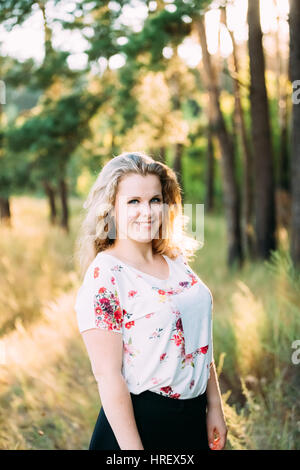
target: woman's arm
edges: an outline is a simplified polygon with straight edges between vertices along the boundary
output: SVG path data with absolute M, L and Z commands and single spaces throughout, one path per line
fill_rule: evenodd
M 131 397 L 126 382 L 121 374 L 108 374 L 98 378 L 98 388 L 101 400 L 101 402 L 110 425 L 114 433 L 121 450 L 144 450 L 136 424 Z
M 124 378 L 121 373 L 123 344 L 121 333 L 94 328 L 83 332 L 82 336 L 89 355 L 93 373 L 97 383 L 100 396 L 101 402 L 110 425 L 114 433 L 121 450 L 144 450 L 137 428 L 130 393 Z
M 216 371 L 214 361 L 212 361 L 210 369 L 210 378 L 208 379 L 206 392 L 207 394 L 207 429 L 209 444 L 212 450 L 220 450 L 224 448 L 226 443 L 227 433 L 227 429 L 224 414 L 220 390 Z

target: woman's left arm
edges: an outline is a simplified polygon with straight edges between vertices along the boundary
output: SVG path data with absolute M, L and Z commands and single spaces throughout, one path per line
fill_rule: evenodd
M 208 438 L 209 445 L 212 450 L 221 450 L 225 447 L 227 436 L 227 429 L 222 403 L 221 395 L 216 371 L 214 361 L 212 361 L 210 369 L 210 378 L 208 379 L 206 392 L 207 394 L 207 415 L 206 419 Z

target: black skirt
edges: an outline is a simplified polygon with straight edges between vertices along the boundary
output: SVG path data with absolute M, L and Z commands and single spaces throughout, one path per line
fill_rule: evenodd
M 190 399 L 177 399 L 164 396 L 147 390 L 137 395 L 130 392 L 137 427 L 145 450 L 210 450 L 208 443 L 206 424 L 206 414 L 207 398 L 206 393 Z M 106 417 L 103 407 L 101 407 L 89 446 L 89 450 L 121 450 L 119 446 L 113 431 Z

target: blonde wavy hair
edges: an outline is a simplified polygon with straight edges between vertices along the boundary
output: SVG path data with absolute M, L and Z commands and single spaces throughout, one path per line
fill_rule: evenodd
M 79 264 L 80 274 L 83 279 L 88 267 L 98 253 L 106 249 L 114 244 L 114 240 L 109 236 L 115 229 L 113 218 L 110 214 L 114 206 L 119 182 L 122 177 L 131 174 L 138 174 L 144 176 L 148 174 L 154 174 L 159 177 L 162 189 L 163 202 L 169 208 L 164 223 L 165 230 L 164 238 L 160 238 L 162 225 L 159 230 L 159 238 L 152 239 L 152 245 L 154 253 L 164 254 L 173 259 L 182 253 L 188 262 L 198 248 L 198 242 L 185 233 L 185 225 L 187 218 L 183 216 L 182 207 L 181 189 L 174 171 L 164 163 L 157 161 L 142 152 L 124 152 L 108 161 L 101 170 L 89 193 L 87 198 L 83 205 L 84 212 L 83 219 L 75 245 L 75 259 Z

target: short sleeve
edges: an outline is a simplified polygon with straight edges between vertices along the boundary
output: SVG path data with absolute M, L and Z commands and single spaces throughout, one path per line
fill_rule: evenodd
M 97 264 L 93 263 L 88 269 L 83 282 L 77 294 L 75 308 L 79 330 L 81 332 L 93 328 L 99 328 L 105 330 L 109 330 L 122 333 L 123 315 L 116 283 L 116 279 L 109 267 L 101 263 Z

